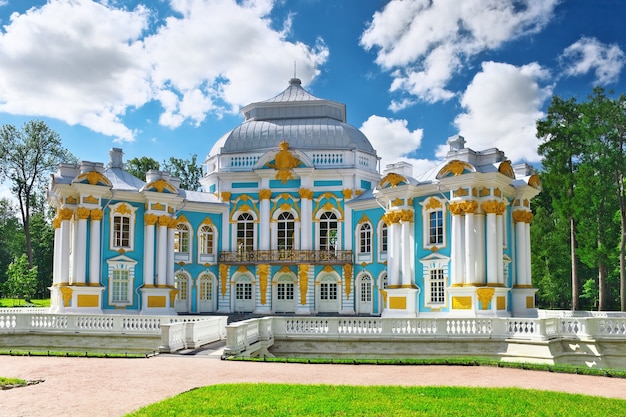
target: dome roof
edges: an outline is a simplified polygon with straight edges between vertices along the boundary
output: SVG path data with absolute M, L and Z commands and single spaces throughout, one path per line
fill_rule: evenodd
M 361 131 L 346 122 L 346 108 L 344 104 L 315 97 L 302 88 L 300 79 L 294 78 L 289 81 L 289 87 L 273 98 L 260 102 L 249 104 L 241 110 L 245 118 L 244 122 L 218 140 L 211 151 L 209 157 L 219 154 L 232 153 L 255 152 L 277 148 L 282 141 L 289 142 L 290 147 L 305 150 L 337 150 L 341 149 L 358 150 L 374 155 L 376 152 L 367 138 Z

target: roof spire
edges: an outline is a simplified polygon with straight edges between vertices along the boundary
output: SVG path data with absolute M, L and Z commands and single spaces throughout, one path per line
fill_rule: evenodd
M 294 59 L 294 74 L 293 78 L 297 78 L 296 66 L 296 62 Z
M 292 79 L 289 82 L 290 85 L 295 85 L 299 86 L 301 85 L 301 81 L 298 77 L 297 79 L 297 73 L 296 69 L 297 69 L 296 65 L 296 61 L 294 59 L 294 75 Z

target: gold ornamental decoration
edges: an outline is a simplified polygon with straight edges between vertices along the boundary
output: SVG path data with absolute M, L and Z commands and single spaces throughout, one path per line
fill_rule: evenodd
M 146 225 L 152 226 L 156 224 L 159 219 L 160 218 L 156 215 L 154 214 L 145 214 L 144 217 L 144 221 Z
M 353 265 L 351 264 L 345 264 L 344 267 L 344 275 L 346 286 L 345 284 L 346 292 L 346 297 L 348 297 L 349 298 L 351 290 L 351 281 L 353 273 Z
M 263 190 L 259 190 L 259 199 L 262 200 L 267 200 L 271 199 L 272 193 L 273 192 L 269 189 L 261 189 Z
M 298 192 L 301 199 L 313 199 L 314 193 L 313 191 L 305 188 L 300 188 Z
M 225 297 L 227 289 L 227 282 L 229 271 L 229 266 L 225 264 L 221 264 L 219 267 L 219 272 L 221 284 L 221 291 L 222 297 Z
M 88 208 L 82 207 L 80 207 L 76 209 L 76 216 L 77 216 L 79 220 L 86 220 L 88 219 L 90 214 L 90 210 Z
M 269 265 L 265 264 L 258 265 L 257 271 L 259 276 L 260 290 L 260 300 L 262 305 L 266 305 L 267 284 L 269 272 Z
M 273 164 L 267 164 L 268 168 L 273 168 L 277 170 L 276 179 L 280 180 L 284 185 L 289 180 L 293 178 L 293 169 L 299 166 L 301 162 L 293 153 L 289 151 L 289 142 L 284 141 L 279 144 L 280 151 L 277 153 Z
M 300 304 L 305 306 L 306 302 L 306 295 L 308 288 L 308 274 L 309 264 L 299 264 L 298 267 L 299 284 L 300 290 Z
M 102 220 L 104 213 L 102 209 L 92 209 L 90 212 L 91 219 L 94 221 L 98 221 Z

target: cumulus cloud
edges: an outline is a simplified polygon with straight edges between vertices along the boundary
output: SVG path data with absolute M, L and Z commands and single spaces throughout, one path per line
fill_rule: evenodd
M 21 14 L 15 12 L 0 34 L 0 111 L 14 114 L 52 117 L 73 125 L 78 124 L 121 141 L 132 141 L 136 133 L 124 125 L 124 116 L 129 109 L 138 108 L 151 101 L 158 101 L 164 107 L 158 123 L 173 129 L 186 122 L 200 124 L 209 112 L 217 114 L 235 110 L 243 104 L 265 98 L 286 83 L 293 62 L 298 62 L 298 75 L 305 85 L 317 75 L 317 68 L 328 60 L 328 50 L 322 40 L 311 46 L 286 40 L 290 26 L 289 18 L 278 31 L 269 16 L 276 0 L 171 0 L 169 5 L 175 13 L 164 20 L 154 19 L 156 12 L 143 5 L 131 10 L 115 6 L 116 2 L 85 0 L 57 0 Z
M 595 84 L 605 85 L 617 82 L 622 69 L 626 60 L 625 54 L 617 44 L 606 45 L 595 38 L 583 37 L 565 49 L 560 57 L 560 62 L 564 69 L 564 73 L 569 76 L 583 75 L 593 71 L 595 76 Z
M 420 148 L 423 136 L 423 129 L 410 130 L 407 126 L 408 124 L 407 120 L 391 119 L 375 115 L 372 115 L 363 123 L 360 129 L 368 138 L 377 151 L 381 161 L 380 165 L 382 171 L 389 164 L 401 161 L 409 162 L 413 165 L 414 171 L 414 175 L 421 173 L 431 168 L 438 162 L 425 159 L 419 159 L 411 158 L 407 156 Z
M 394 80 L 389 90 L 403 92 L 427 102 L 445 101 L 455 96 L 455 92 L 448 89 L 448 84 L 452 77 L 461 70 L 469 59 L 484 51 L 499 48 L 505 42 L 540 31 L 551 19 L 558 0 L 475 0 L 412 1 L 392 0 L 380 11 L 375 13 L 369 25 L 361 36 L 360 43 L 366 50 L 377 49 L 376 62 L 385 70 L 390 70 Z M 390 109 L 402 109 L 412 102 L 401 99 L 400 103 L 392 103 Z
M 463 94 L 461 103 L 465 111 L 454 119 L 461 135 L 465 137 L 468 147 L 479 150 L 496 147 L 506 152 L 507 157 L 515 162 L 521 161 L 536 162 L 540 160 L 537 153 L 536 120 L 545 116 L 541 110 L 543 103 L 552 93 L 552 85 L 543 85 L 550 76 L 549 72 L 536 63 L 517 67 L 509 64 L 493 62 L 483 62 L 481 72 L 477 73 Z M 445 155 L 448 147 L 440 147 L 437 156 Z

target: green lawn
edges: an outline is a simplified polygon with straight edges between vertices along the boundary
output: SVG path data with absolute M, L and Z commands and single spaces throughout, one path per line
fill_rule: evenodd
M 611 399 L 546 391 L 502 388 L 426 387 L 372 386 L 289 385 L 285 384 L 228 384 L 203 387 L 183 393 L 172 398 L 146 407 L 128 415 L 127 417 L 194 416 L 398 416 L 559 416 L 626 416 L 626 400 Z
M 22 385 L 26 384 L 26 381 L 20 379 L 3 377 L 0 376 L 0 390 L 7 386 Z
M 34 307 L 50 307 L 50 299 L 34 299 L 29 302 L 31 303 L 27 303 L 22 299 L 0 298 L 0 308 L 13 307 L 23 307 L 27 306 Z

